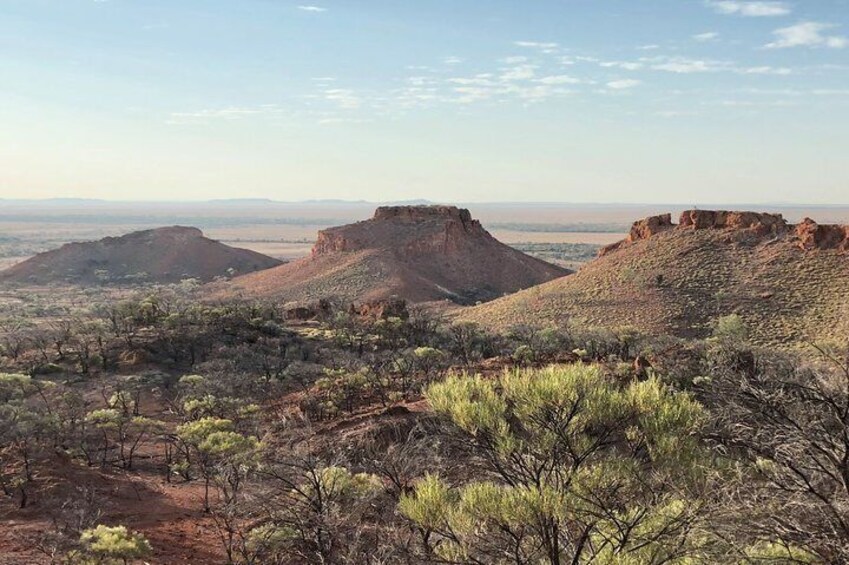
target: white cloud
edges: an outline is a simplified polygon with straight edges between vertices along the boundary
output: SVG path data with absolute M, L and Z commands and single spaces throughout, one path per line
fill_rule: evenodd
M 212 108 L 186 112 L 172 112 L 165 122 L 170 125 L 181 125 L 204 124 L 208 123 L 214 120 L 235 121 L 262 115 L 268 117 L 281 117 L 288 113 L 276 104 L 265 104 L 263 105 L 247 107 L 239 106 L 232 106 L 220 108 Z
M 686 74 L 712 72 L 723 70 L 727 66 L 721 62 L 705 60 L 697 60 L 680 57 L 674 58 L 661 58 L 654 64 L 650 67 L 654 70 L 662 71 L 680 74 Z
M 456 100 L 457 103 L 464 104 L 470 104 L 475 102 L 490 99 L 495 93 L 494 89 L 476 86 L 462 86 L 454 89 L 455 93 L 461 95 Z
M 425 86 L 433 84 L 436 82 L 433 78 L 424 76 L 412 76 L 407 78 L 408 83 L 413 86 Z
M 549 54 L 557 52 L 560 44 L 553 42 L 522 41 L 515 41 L 514 44 L 519 47 L 537 49 L 544 53 Z
M 655 112 L 655 115 L 665 118 L 671 118 L 693 116 L 698 115 L 692 111 L 666 110 L 667 111 L 661 111 Z
M 812 91 L 813 94 L 819 96 L 849 96 L 849 89 L 818 89 Z
M 297 7 L 299 10 L 308 12 L 317 13 L 327 12 L 328 10 L 324 8 L 318 6 L 310 5 L 301 5 Z
M 567 75 L 556 75 L 552 76 L 547 76 L 539 79 L 535 82 L 546 85 L 580 84 L 584 82 L 580 79 L 575 78 Z
M 843 36 L 827 35 L 822 33 L 837 26 L 832 24 L 817 22 L 802 22 L 795 25 L 773 31 L 777 40 L 765 46 L 769 48 L 814 47 L 843 48 L 849 46 L 849 39 Z
M 450 65 L 455 65 L 460 64 L 464 62 L 464 59 L 461 58 L 456 56 L 448 56 L 443 59 L 443 63 Z
M 640 59 L 651 64 L 650 68 L 654 70 L 679 74 L 713 73 L 720 72 L 736 73 L 742 75 L 792 75 L 792 69 L 784 67 L 761 66 L 753 67 L 741 66 L 735 63 L 727 61 L 690 59 L 683 57 L 656 57 Z
M 346 109 L 358 109 L 361 105 L 361 99 L 355 94 L 353 90 L 347 89 L 330 89 L 324 91 L 324 98 L 336 104 L 341 108 Z
M 473 77 L 465 78 L 454 78 L 448 79 L 448 82 L 462 86 L 493 86 L 497 84 L 492 79 L 492 75 L 488 74 L 481 74 Z
M 654 44 L 650 44 L 646 45 L 638 46 L 637 49 L 643 51 L 650 51 L 660 49 L 660 45 Z
M 520 65 L 510 68 L 504 69 L 503 74 L 499 77 L 503 81 L 516 81 L 529 80 L 535 77 L 537 67 L 534 65 L 526 65 Z
M 521 56 L 510 56 L 512 57 L 507 57 L 500 60 L 501 63 L 512 65 L 523 63 L 528 61 L 527 57 Z
M 752 1 L 718 0 L 719 1 L 708 0 L 707 5 L 711 7 L 717 12 L 721 14 L 732 15 L 737 15 L 749 17 L 769 17 L 784 16 L 791 13 L 791 8 L 786 2 L 770 1 Z
M 704 32 L 706 33 L 697 34 L 692 36 L 693 39 L 699 42 L 709 42 L 718 39 L 720 34 L 716 32 Z
M 785 76 L 793 74 L 791 68 L 781 67 L 760 66 L 758 67 L 746 67 L 734 70 L 739 74 L 758 75 L 776 75 Z
M 611 81 L 607 83 L 607 87 L 616 90 L 621 90 L 633 88 L 643 83 L 639 80 L 633 79 L 625 79 L 619 80 Z
M 641 69 L 644 65 L 639 62 L 632 62 L 610 61 L 604 61 L 599 63 L 600 66 L 606 68 L 619 68 L 624 70 L 635 71 Z

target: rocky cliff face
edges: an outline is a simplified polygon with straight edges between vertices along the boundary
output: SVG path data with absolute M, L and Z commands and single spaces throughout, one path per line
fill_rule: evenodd
M 449 220 L 458 221 L 464 224 L 479 223 L 473 220 L 468 209 L 461 209 L 454 206 L 434 205 L 436 206 L 385 206 L 377 208 L 373 217 L 374 221 L 387 220 L 422 221 L 437 220 Z
M 675 227 L 671 218 L 671 214 L 663 214 L 665 215 L 655 216 L 640 220 L 634 223 L 627 239 L 629 243 L 643 239 L 647 239 L 652 236 Z
M 320 231 L 312 252 L 313 257 L 332 253 L 391 248 L 403 254 L 412 255 L 431 253 L 449 253 L 458 251 L 468 238 L 491 237 L 477 220 L 473 220 L 468 210 L 450 206 L 393 206 L 378 208 L 371 220 Z
M 806 218 L 805 220 L 796 226 L 796 235 L 799 239 L 799 244 L 802 249 L 809 250 L 818 249 L 823 250 L 834 249 L 846 252 L 849 251 L 849 226 L 833 225 L 820 225 L 810 218 Z
M 759 238 L 791 237 L 796 239 L 799 247 L 805 250 L 835 250 L 843 252 L 849 251 L 849 226 L 833 225 L 821 225 L 808 218 L 796 226 L 791 225 L 779 214 L 762 213 L 745 211 L 733 211 L 689 210 L 682 213 L 678 225 L 671 222 L 671 214 L 667 214 L 645 218 L 634 223 L 628 236 L 623 240 L 602 249 L 599 254 L 603 256 L 638 241 L 648 239 L 666 231 L 705 230 L 725 230 Z
M 679 223 L 680 228 L 703 229 L 739 229 L 750 230 L 760 235 L 766 235 L 771 234 L 776 235 L 787 232 L 789 226 L 780 214 L 774 214 L 751 212 L 698 210 L 689 210 L 682 213 Z

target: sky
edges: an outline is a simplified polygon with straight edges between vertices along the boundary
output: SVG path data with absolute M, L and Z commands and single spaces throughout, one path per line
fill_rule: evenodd
M 655 203 L 762 203 L 849 204 L 849 0 L 742 1 L 727 0 L 0 0 L 0 198 L 98 198 L 122 200 L 200 200 L 230 198 L 313 199 Z

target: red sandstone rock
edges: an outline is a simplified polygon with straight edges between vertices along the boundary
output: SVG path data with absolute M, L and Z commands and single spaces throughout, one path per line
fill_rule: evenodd
M 357 305 L 352 305 L 351 309 L 351 313 L 364 317 L 378 320 L 381 319 L 395 318 L 406 319 L 409 317 L 409 313 L 406 300 L 400 299 L 389 299 L 385 300 L 380 300 L 370 301 Z
M 652 236 L 674 228 L 674 224 L 672 223 L 671 214 L 663 214 L 665 215 L 654 216 L 635 222 L 632 227 L 628 239 L 630 243 L 638 240 L 647 239 Z
M 819 249 L 824 250 L 830 250 L 849 251 L 849 226 L 833 225 L 821 225 L 809 218 L 805 218 L 796 228 L 796 234 L 799 239 L 799 244 L 802 249 L 807 250 Z
M 749 230 L 763 236 L 770 235 L 778 235 L 787 231 L 788 225 L 781 214 L 775 214 L 748 212 L 697 210 L 689 210 L 682 213 L 679 224 L 680 229 L 690 228 L 695 230 L 708 229 L 742 229 Z
M 662 214 L 664 215 L 653 216 L 634 222 L 629 234 L 626 239 L 604 247 L 600 249 L 599 256 L 603 256 L 613 252 L 619 249 L 623 246 L 641 240 L 648 239 L 657 234 L 673 229 L 675 226 L 672 222 L 671 214 Z

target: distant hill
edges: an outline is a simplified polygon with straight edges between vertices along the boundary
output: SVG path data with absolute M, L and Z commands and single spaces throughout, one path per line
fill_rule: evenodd
M 210 282 L 214 277 L 247 273 L 278 266 L 281 261 L 249 250 L 234 248 L 204 237 L 198 228 L 175 226 L 135 232 L 119 237 L 108 237 L 98 241 L 67 244 L 58 249 L 39 254 L 0 273 L 0 281 L 28 284 L 72 283 L 87 284 L 149 282 L 168 283 L 191 277 Z
M 709 335 L 716 318 L 737 312 L 747 323 L 754 342 L 766 345 L 789 345 L 801 340 L 828 338 L 849 314 L 849 226 L 820 225 L 808 218 L 798 225 L 788 224 L 780 215 L 745 212 L 703 211 L 684 211 L 677 226 L 668 214 L 635 222 L 627 239 L 602 250 L 601 256 L 575 274 L 460 313 L 460 318 L 499 328 L 522 324 L 540 325 L 563 324 L 569 319 L 600 327 L 632 326 L 645 331 L 674 334 L 684 337 L 703 337 Z
M 222 294 L 277 298 L 290 301 L 311 301 L 331 296 L 350 301 L 376 300 L 397 296 L 417 303 L 445 299 L 464 304 L 488 300 L 566 275 L 569 271 L 524 254 L 497 241 L 465 210 L 450 206 L 389 206 L 378 208 L 372 219 L 321 231 L 310 257 L 266 271 L 236 278 L 222 289 Z

